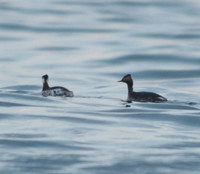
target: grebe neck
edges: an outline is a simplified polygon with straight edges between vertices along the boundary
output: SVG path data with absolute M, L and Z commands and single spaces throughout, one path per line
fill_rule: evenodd
M 129 94 L 133 92 L 133 82 L 131 81 L 127 81 L 129 82 L 125 82 L 127 83 L 128 91 Z
M 45 80 L 43 83 L 43 91 L 46 90 L 50 89 L 50 88 L 47 81 Z

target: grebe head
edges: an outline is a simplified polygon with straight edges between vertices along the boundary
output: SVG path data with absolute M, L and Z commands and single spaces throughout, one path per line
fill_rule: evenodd
M 132 83 L 132 78 L 130 74 L 125 75 L 120 81 L 117 82 L 123 82 L 128 84 Z
M 132 78 L 130 74 L 125 75 L 120 81 L 117 82 L 123 82 L 127 84 L 129 92 L 132 92 L 133 88 L 133 82 Z
M 46 74 L 42 76 L 42 78 L 44 81 L 48 81 L 48 75 Z

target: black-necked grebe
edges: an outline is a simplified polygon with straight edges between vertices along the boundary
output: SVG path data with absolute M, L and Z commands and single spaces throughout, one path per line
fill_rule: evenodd
M 48 76 L 47 74 L 42 76 L 43 81 L 43 85 L 42 94 L 44 97 L 51 96 L 60 96 L 73 97 L 74 95 L 72 91 L 70 91 L 67 89 L 63 87 L 57 86 L 53 87 L 49 87 L 48 82 Z
M 128 74 L 124 76 L 119 82 L 123 82 L 127 84 L 128 88 L 128 97 L 127 101 L 131 101 L 144 102 L 163 102 L 168 100 L 164 97 L 158 94 L 150 92 L 134 92 L 133 89 L 133 82 L 132 78 L 130 74 Z

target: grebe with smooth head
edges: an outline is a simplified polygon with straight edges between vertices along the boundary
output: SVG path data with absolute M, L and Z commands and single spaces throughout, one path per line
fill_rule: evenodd
M 133 91 L 133 82 L 132 78 L 130 74 L 128 74 L 124 76 L 119 82 L 123 82 L 127 84 L 128 88 L 128 97 L 127 101 L 131 101 L 144 102 L 163 102 L 168 100 L 164 97 L 158 94 L 151 92 L 137 92 Z
M 73 92 L 65 88 L 60 86 L 50 87 L 49 88 L 48 82 L 48 78 L 49 78 L 47 74 L 42 76 L 43 81 L 43 85 L 42 94 L 44 97 L 51 96 L 61 96 L 72 97 L 74 96 Z

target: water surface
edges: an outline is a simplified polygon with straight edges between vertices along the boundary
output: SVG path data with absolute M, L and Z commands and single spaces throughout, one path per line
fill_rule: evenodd
M 200 170 L 200 105 L 199 101 L 200 71 L 200 54 L 199 50 L 200 42 L 200 3 L 194 0 L 160 1 L 109 0 L 100 2 L 88 0 L 65 0 L 21 1 L 1 0 L 0 5 L 0 53 L 0 77 L 1 81 L 0 92 L 0 174 L 33 174 L 37 173 L 50 174 L 81 174 L 123 174 L 172 174 L 176 173 L 189 174 L 199 174 Z M 133 75 L 135 91 L 149 91 L 158 93 L 166 97 L 169 101 L 165 103 L 126 103 L 127 89 L 125 84 L 117 83 L 124 75 L 129 73 Z M 41 97 L 42 82 L 41 76 L 47 73 L 50 77 L 49 82 L 51 86 L 65 86 L 74 92 L 75 98 L 53 97 Z

